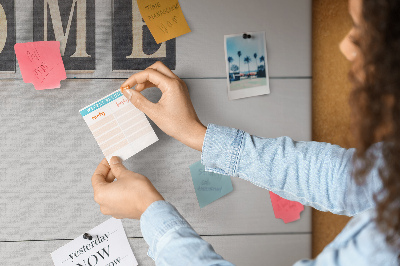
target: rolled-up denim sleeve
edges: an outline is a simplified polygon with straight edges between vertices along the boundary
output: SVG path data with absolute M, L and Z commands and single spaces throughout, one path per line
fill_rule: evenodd
M 250 135 L 241 130 L 209 124 L 205 136 L 202 153 L 202 164 L 205 165 L 205 170 L 244 179 L 260 187 L 267 189 L 284 198 L 302 203 L 322 211 L 329 211 L 333 213 L 351 216 L 374 207 L 373 194 L 379 190 L 381 185 L 377 169 L 373 169 L 364 185 L 359 187 L 351 176 L 352 170 L 352 158 L 356 149 L 346 149 L 328 143 L 295 141 L 288 137 L 270 138 L 262 138 Z
M 165 201 L 156 201 L 150 205 L 142 215 L 140 219 L 140 224 L 143 237 L 149 246 L 148 256 L 155 260 L 156 265 L 234 265 L 225 260 L 215 252 L 212 246 L 201 238 L 193 229 L 190 225 L 179 213 L 174 206 Z

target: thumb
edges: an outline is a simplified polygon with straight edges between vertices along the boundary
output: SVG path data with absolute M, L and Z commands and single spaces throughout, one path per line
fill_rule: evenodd
M 124 89 L 123 92 L 124 96 L 129 99 L 132 104 L 141 111 L 145 113 L 145 114 L 149 116 L 148 112 L 149 113 L 151 112 L 152 108 L 155 104 L 151 102 L 144 96 L 139 92 L 133 89 Z
M 128 171 L 124 165 L 122 164 L 122 160 L 118 157 L 117 156 L 113 156 L 110 160 L 110 167 L 112 172 L 117 179 L 121 178 L 123 173 L 123 172 Z
M 92 177 L 92 185 L 94 189 L 101 186 L 102 185 L 107 185 L 106 178 L 110 170 L 109 164 L 108 163 L 106 159 L 103 159 L 98 166 L 95 171 Z

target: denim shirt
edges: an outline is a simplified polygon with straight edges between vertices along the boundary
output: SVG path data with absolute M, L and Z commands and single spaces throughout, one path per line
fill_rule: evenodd
M 297 142 L 288 137 L 272 138 L 261 138 L 250 135 L 240 130 L 209 124 L 203 144 L 201 160 L 206 170 L 247 180 L 258 186 L 271 191 L 286 199 L 299 202 L 319 210 L 350 216 L 354 216 L 343 230 L 319 255 L 315 260 L 305 259 L 297 262 L 294 266 L 319 265 L 323 266 L 338 265 L 397 265 L 398 252 L 391 248 L 385 241 L 385 237 L 378 229 L 374 219 L 375 214 L 373 196 L 382 186 L 378 173 L 378 167 L 382 162 L 378 155 L 376 166 L 368 176 L 364 185 L 358 186 L 351 176 L 354 149 L 346 149 L 326 143 L 312 142 Z M 148 255 L 159 265 L 234 265 L 215 253 L 211 245 L 202 239 L 172 205 L 165 201 L 156 201 L 142 214 L 140 222 L 142 234 L 149 247 Z

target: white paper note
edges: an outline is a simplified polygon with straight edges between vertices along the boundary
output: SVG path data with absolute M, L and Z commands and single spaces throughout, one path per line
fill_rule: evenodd
M 87 124 L 108 162 L 112 156 L 119 156 L 123 161 L 127 159 L 157 141 L 158 139 L 155 133 L 145 115 L 138 109 L 118 90 L 93 103 L 79 111 Z
M 125 265 L 134 266 L 138 265 L 125 233 L 121 220 L 112 218 L 85 233 L 87 233 L 93 236 L 92 240 L 84 239 L 83 234 L 52 253 L 51 254 L 55 266 L 106 266 Z

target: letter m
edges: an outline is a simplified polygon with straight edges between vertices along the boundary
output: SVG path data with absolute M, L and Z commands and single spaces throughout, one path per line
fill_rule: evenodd
M 63 58 L 66 69 L 72 69 L 81 70 L 94 69 L 95 23 L 94 13 L 95 11 L 94 4 L 95 0 L 34 0 L 34 41 L 47 41 L 54 40 L 60 42 L 60 51 Z M 70 59 L 71 62 L 66 62 L 66 58 Z

